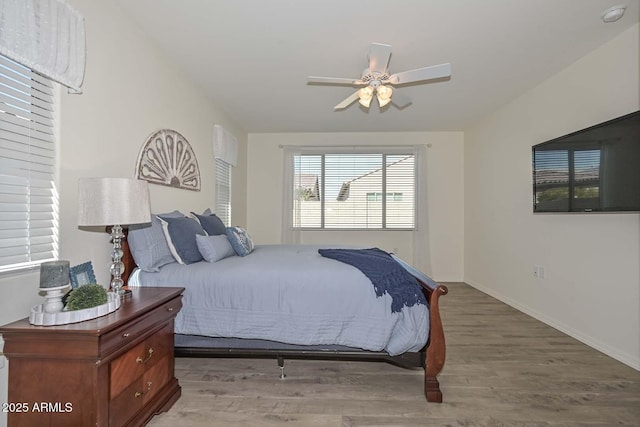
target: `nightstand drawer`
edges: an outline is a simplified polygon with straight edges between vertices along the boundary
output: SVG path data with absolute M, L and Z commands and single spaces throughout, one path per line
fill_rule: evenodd
M 173 360 L 172 355 L 167 355 L 151 368 L 144 373 L 143 378 L 143 384 L 145 387 L 142 398 L 145 405 L 169 382 L 173 375 Z
M 112 331 L 105 335 L 102 339 L 101 347 L 104 352 L 110 352 L 134 342 L 142 336 L 146 331 L 162 322 L 171 318 L 177 314 L 182 306 L 181 297 L 177 297 L 158 307 L 143 316 L 137 321 L 123 326 Z
M 169 382 L 173 376 L 173 355 L 166 354 L 163 358 L 158 361 L 154 366 L 147 370 L 140 376 L 136 378 L 116 396 L 109 402 L 109 412 L 110 416 L 109 423 L 110 426 L 123 426 L 149 403 Z
M 143 378 L 141 376 L 136 379 L 115 398 L 109 402 L 109 426 L 118 427 L 124 426 L 131 418 L 141 411 L 144 403 L 142 397 L 136 397 L 137 393 L 141 393 L 144 391 L 143 384 Z
M 115 360 L 111 363 L 110 372 L 110 400 L 118 395 L 134 381 L 144 373 L 150 369 L 167 355 L 171 353 L 173 348 L 173 324 L 169 323 L 144 341 L 137 345 Z

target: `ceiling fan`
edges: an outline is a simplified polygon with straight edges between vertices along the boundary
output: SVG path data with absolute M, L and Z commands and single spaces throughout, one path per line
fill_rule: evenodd
M 375 94 L 381 108 L 391 102 L 401 109 L 411 103 L 411 99 L 395 91 L 391 87 L 416 82 L 443 78 L 451 76 L 451 64 L 447 63 L 411 70 L 393 74 L 389 74 L 388 67 L 392 46 L 373 42 L 368 53 L 369 67 L 363 71 L 362 76 L 358 79 L 308 76 L 308 83 L 342 84 L 362 87 L 333 108 L 337 110 L 344 109 L 357 100 L 364 107 L 368 108 Z

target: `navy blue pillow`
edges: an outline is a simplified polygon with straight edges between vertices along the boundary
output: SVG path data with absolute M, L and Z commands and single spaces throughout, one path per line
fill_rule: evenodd
M 158 216 L 170 251 L 179 264 L 189 264 L 202 261 L 203 258 L 198 248 L 196 240 L 196 235 L 206 235 L 199 223 L 195 220 L 187 217 L 177 218 Z
M 193 212 L 191 213 L 197 220 L 205 231 L 209 236 L 218 235 L 226 235 L 226 228 L 224 224 L 220 218 L 216 214 L 206 215 L 199 215 Z

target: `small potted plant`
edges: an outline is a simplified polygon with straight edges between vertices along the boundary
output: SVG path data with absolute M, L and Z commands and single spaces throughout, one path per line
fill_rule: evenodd
M 107 293 L 103 286 L 96 284 L 86 284 L 78 287 L 70 292 L 66 302 L 65 310 L 70 311 L 86 309 L 106 304 L 108 299 Z

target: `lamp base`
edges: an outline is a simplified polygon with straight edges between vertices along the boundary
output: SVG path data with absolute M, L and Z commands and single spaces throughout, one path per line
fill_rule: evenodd
M 121 288 L 118 293 L 113 287 L 110 287 L 108 291 L 112 292 L 120 298 L 121 300 L 128 299 L 132 298 L 132 291 L 128 289 L 124 288 Z

